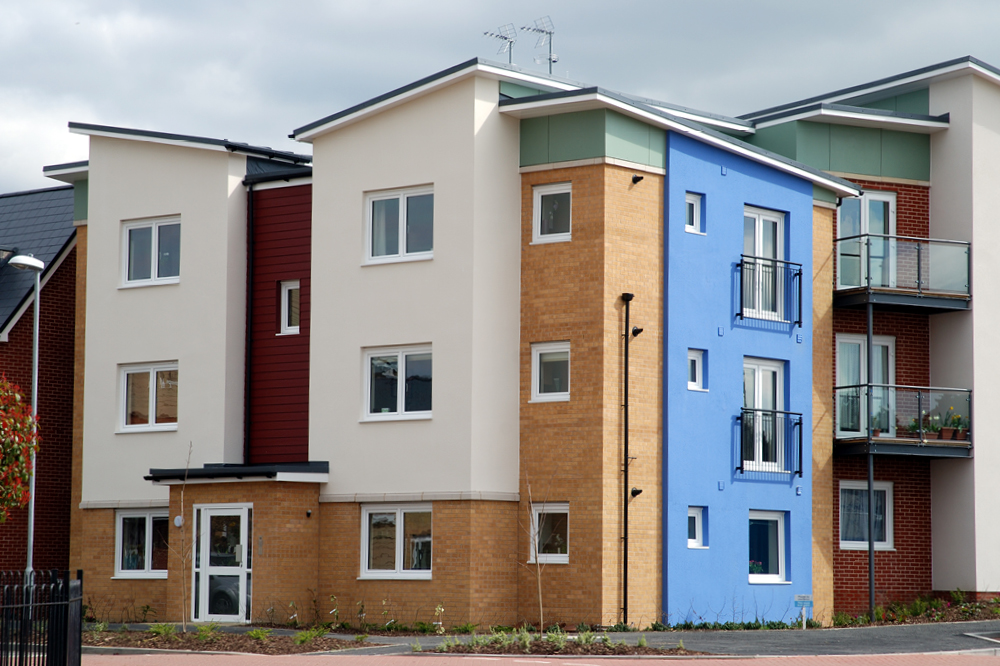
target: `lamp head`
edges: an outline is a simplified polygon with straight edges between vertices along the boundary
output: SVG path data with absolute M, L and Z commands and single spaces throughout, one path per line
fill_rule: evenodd
M 21 270 L 30 270 L 40 272 L 44 269 L 44 263 L 29 254 L 27 255 L 17 255 L 11 258 L 8 262 L 9 265 Z
M 634 498 L 641 494 L 643 490 L 636 487 L 631 488 L 631 496 Z
M 642 333 L 644 329 L 640 327 L 636 326 L 633 326 L 632 331 L 632 337 L 636 337 Z
M 638 175 L 636 174 L 631 177 L 632 184 L 636 184 L 643 180 L 645 176 Z

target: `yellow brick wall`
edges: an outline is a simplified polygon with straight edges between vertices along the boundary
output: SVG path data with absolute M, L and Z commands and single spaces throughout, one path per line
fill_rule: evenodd
M 816 206 L 813 210 L 813 369 L 812 496 L 813 505 L 812 524 L 813 534 L 812 571 L 814 604 L 813 617 L 827 625 L 831 624 L 833 612 L 833 496 L 833 423 L 834 415 L 833 390 L 833 307 L 834 251 L 833 210 Z
M 79 508 L 82 497 L 82 455 L 83 433 L 84 358 L 85 344 L 86 300 L 87 240 L 88 226 L 84 225 L 77 227 L 77 248 L 75 310 L 74 381 L 71 485 L 70 536 L 69 570 L 82 569 L 82 547 L 81 538 L 83 527 L 84 514 Z

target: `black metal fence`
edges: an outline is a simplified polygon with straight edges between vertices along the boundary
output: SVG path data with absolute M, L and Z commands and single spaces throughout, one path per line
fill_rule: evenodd
M 82 572 L 78 570 L 76 580 L 70 580 L 69 572 L 49 571 L 36 571 L 29 575 L 22 571 L 0 571 L 0 666 L 79 666 L 81 662 L 82 594 Z

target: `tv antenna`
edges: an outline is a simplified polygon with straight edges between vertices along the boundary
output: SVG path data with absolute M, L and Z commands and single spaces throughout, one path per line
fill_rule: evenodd
M 539 35 L 535 48 L 540 48 L 548 45 L 548 52 L 547 56 L 536 56 L 534 59 L 537 65 L 547 61 L 548 65 L 549 74 L 552 75 L 552 65 L 559 60 L 558 56 L 552 53 L 552 37 L 555 31 L 551 20 L 549 16 L 545 16 L 534 21 L 534 26 L 523 26 L 521 30 L 535 33 Z
M 516 41 L 517 34 L 514 25 L 509 23 L 498 28 L 496 32 L 487 31 L 483 33 L 485 36 L 500 40 L 503 43 L 497 53 L 498 54 L 508 53 L 508 63 L 512 65 L 512 54 L 513 46 Z

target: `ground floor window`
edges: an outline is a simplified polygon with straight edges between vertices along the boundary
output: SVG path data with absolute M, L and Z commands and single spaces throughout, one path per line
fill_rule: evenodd
M 771 583 L 786 582 L 785 556 L 785 516 L 784 512 L 760 511 L 750 511 L 749 518 L 749 583 Z
M 868 503 L 869 499 L 867 481 L 841 480 L 840 485 L 840 549 L 868 549 Z M 874 482 L 874 534 L 875 548 L 879 550 L 893 550 L 893 484 L 889 482 Z
M 116 577 L 143 578 L 167 578 L 167 571 L 169 532 L 169 522 L 167 510 L 150 511 L 119 511 L 116 515 Z
M 530 562 L 547 563 L 568 563 L 569 559 L 568 538 L 568 522 L 569 510 L 568 503 L 544 503 L 532 505 L 532 549 Z
M 362 543 L 361 578 L 431 578 L 432 560 L 432 510 L 430 504 L 414 505 L 367 505 L 362 507 Z

